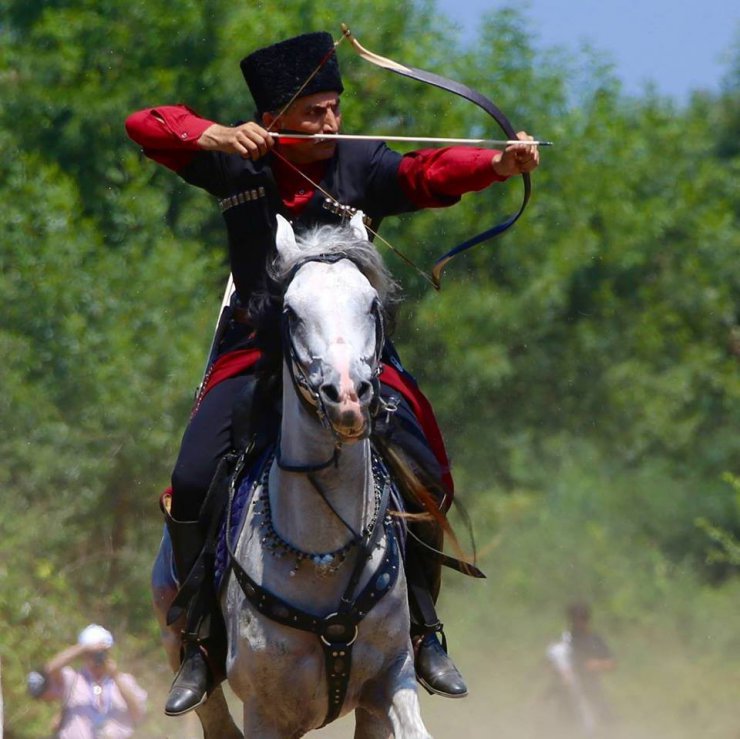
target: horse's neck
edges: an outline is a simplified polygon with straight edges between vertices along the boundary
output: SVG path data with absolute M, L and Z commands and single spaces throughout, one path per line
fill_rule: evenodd
M 274 463 L 269 480 L 269 493 L 274 527 L 281 537 L 304 551 L 330 551 L 346 544 L 353 536 L 342 520 L 357 534 L 372 521 L 375 506 L 370 443 L 364 440 L 342 447 L 336 463 L 311 474 L 321 492 L 305 473 L 287 472 Z M 284 384 L 283 411 L 280 442 L 280 459 L 287 465 L 317 465 L 331 459 L 335 448 L 334 434 L 319 425 L 316 417 L 305 409 L 296 395 L 291 382 L 287 380 Z M 322 492 L 326 496 L 326 503 L 321 496 Z

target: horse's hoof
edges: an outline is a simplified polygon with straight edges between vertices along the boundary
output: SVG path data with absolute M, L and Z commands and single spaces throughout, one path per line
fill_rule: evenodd
M 462 676 L 440 643 L 434 633 L 429 633 L 419 642 L 415 665 L 417 680 L 430 694 L 436 694 L 451 698 L 461 698 L 467 696 L 468 689 Z
M 189 712 L 200 706 L 206 701 L 211 684 L 210 670 L 203 654 L 200 649 L 196 648 L 187 651 L 179 670 L 172 684 L 165 706 L 164 713 L 169 716 L 179 716 Z

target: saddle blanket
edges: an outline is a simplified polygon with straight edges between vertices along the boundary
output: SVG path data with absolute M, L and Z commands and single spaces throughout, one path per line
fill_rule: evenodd
M 240 480 L 236 482 L 237 486 L 230 507 L 224 513 L 220 528 L 216 547 L 214 565 L 214 581 L 215 591 L 219 593 L 229 568 L 230 554 L 227 543 L 235 547 L 246 517 L 246 513 L 253 498 L 254 493 L 257 487 L 256 482 L 261 476 L 267 463 L 272 460 L 274 449 L 269 447 L 257 460 L 251 467 L 245 471 Z

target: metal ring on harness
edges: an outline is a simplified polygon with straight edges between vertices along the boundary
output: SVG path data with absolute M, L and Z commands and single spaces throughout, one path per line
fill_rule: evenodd
M 336 644 L 341 644 L 345 646 L 351 646 L 357 638 L 359 631 L 357 624 L 350 620 L 349 614 L 344 614 L 336 612 L 325 617 L 323 621 L 323 630 L 319 635 L 320 640 L 327 646 L 332 646 Z M 337 633 L 333 634 L 329 632 L 333 629 L 342 630 L 341 634 Z M 350 626 L 353 632 L 350 639 L 345 638 L 349 635 Z

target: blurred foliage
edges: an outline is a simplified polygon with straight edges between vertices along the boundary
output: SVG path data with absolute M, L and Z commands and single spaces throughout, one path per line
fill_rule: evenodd
M 711 519 L 701 516 L 696 521 L 697 527 L 705 533 L 713 544 L 707 554 L 707 563 L 711 565 L 723 565 L 729 568 L 740 569 L 740 537 L 727 529 L 712 523 Z M 735 516 L 735 532 L 740 526 L 740 477 L 727 473 L 724 477 L 725 481 L 730 485 L 734 493 L 733 499 Z
M 136 660 L 157 647 L 148 591 L 148 572 L 161 528 L 155 498 L 167 481 L 202 365 L 226 273 L 223 223 L 211 199 L 140 156 L 123 131 L 124 116 L 143 106 L 184 101 L 206 117 L 229 123 L 253 115 L 237 63 L 253 47 L 310 29 L 337 31 L 341 20 L 373 51 L 464 82 L 492 97 L 518 127 L 557 143 L 543 153 L 530 208 L 512 231 L 465 254 L 447 268 L 441 294 L 389 253 L 388 260 L 408 291 L 396 340 L 435 405 L 455 460 L 460 497 L 473 515 L 481 557 L 499 596 L 516 602 L 496 613 L 478 608 L 484 629 L 504 630 L 517 608 L 536 613 L 571 592 L 596 601 L 614 629 L 638 625 L 666 638 L 658 614 L 672 609 L 677 638 L 699 652 L 689 638 L 703 604 L 725 615 L 739 565 L 740 349 L 739 171 L 740 47 L 735 49 L 721 94 L 697 94 L 684 106 L 652 94 L 629 99 L 597 51 L 537 50 L 524 13 L 506 8 L 483 19 L 475 48 L 464 47 L 431 2 L 378 0 L 346 10 L 346 3 L 234 4 L 220 0 L 132 3 L 119 0 L 7 0 L 0 8 L 0 193 L 0 318 L 3 516 L 0 520 L 0 639 L 8 732 L 17 737 L 39 736 L 49 711 L 23 697 L 24 676 L 93 619 L 107 623 Z M 350 131 L 500 137 L 485 114 L 461 99 L 363 64 L 344 43 L 338 47 L 346 83 L 344 127 Z M 387 221 L 382 234 L 424 269 L 446 250 L 517 208 L 521 184 L 515 181 L 464 198 L 456 207 Z M 716 651 L 736 645 L 738 635 L 726 624 L 714 627 Z M 469 585 L 453 581 L 450 598 Z

